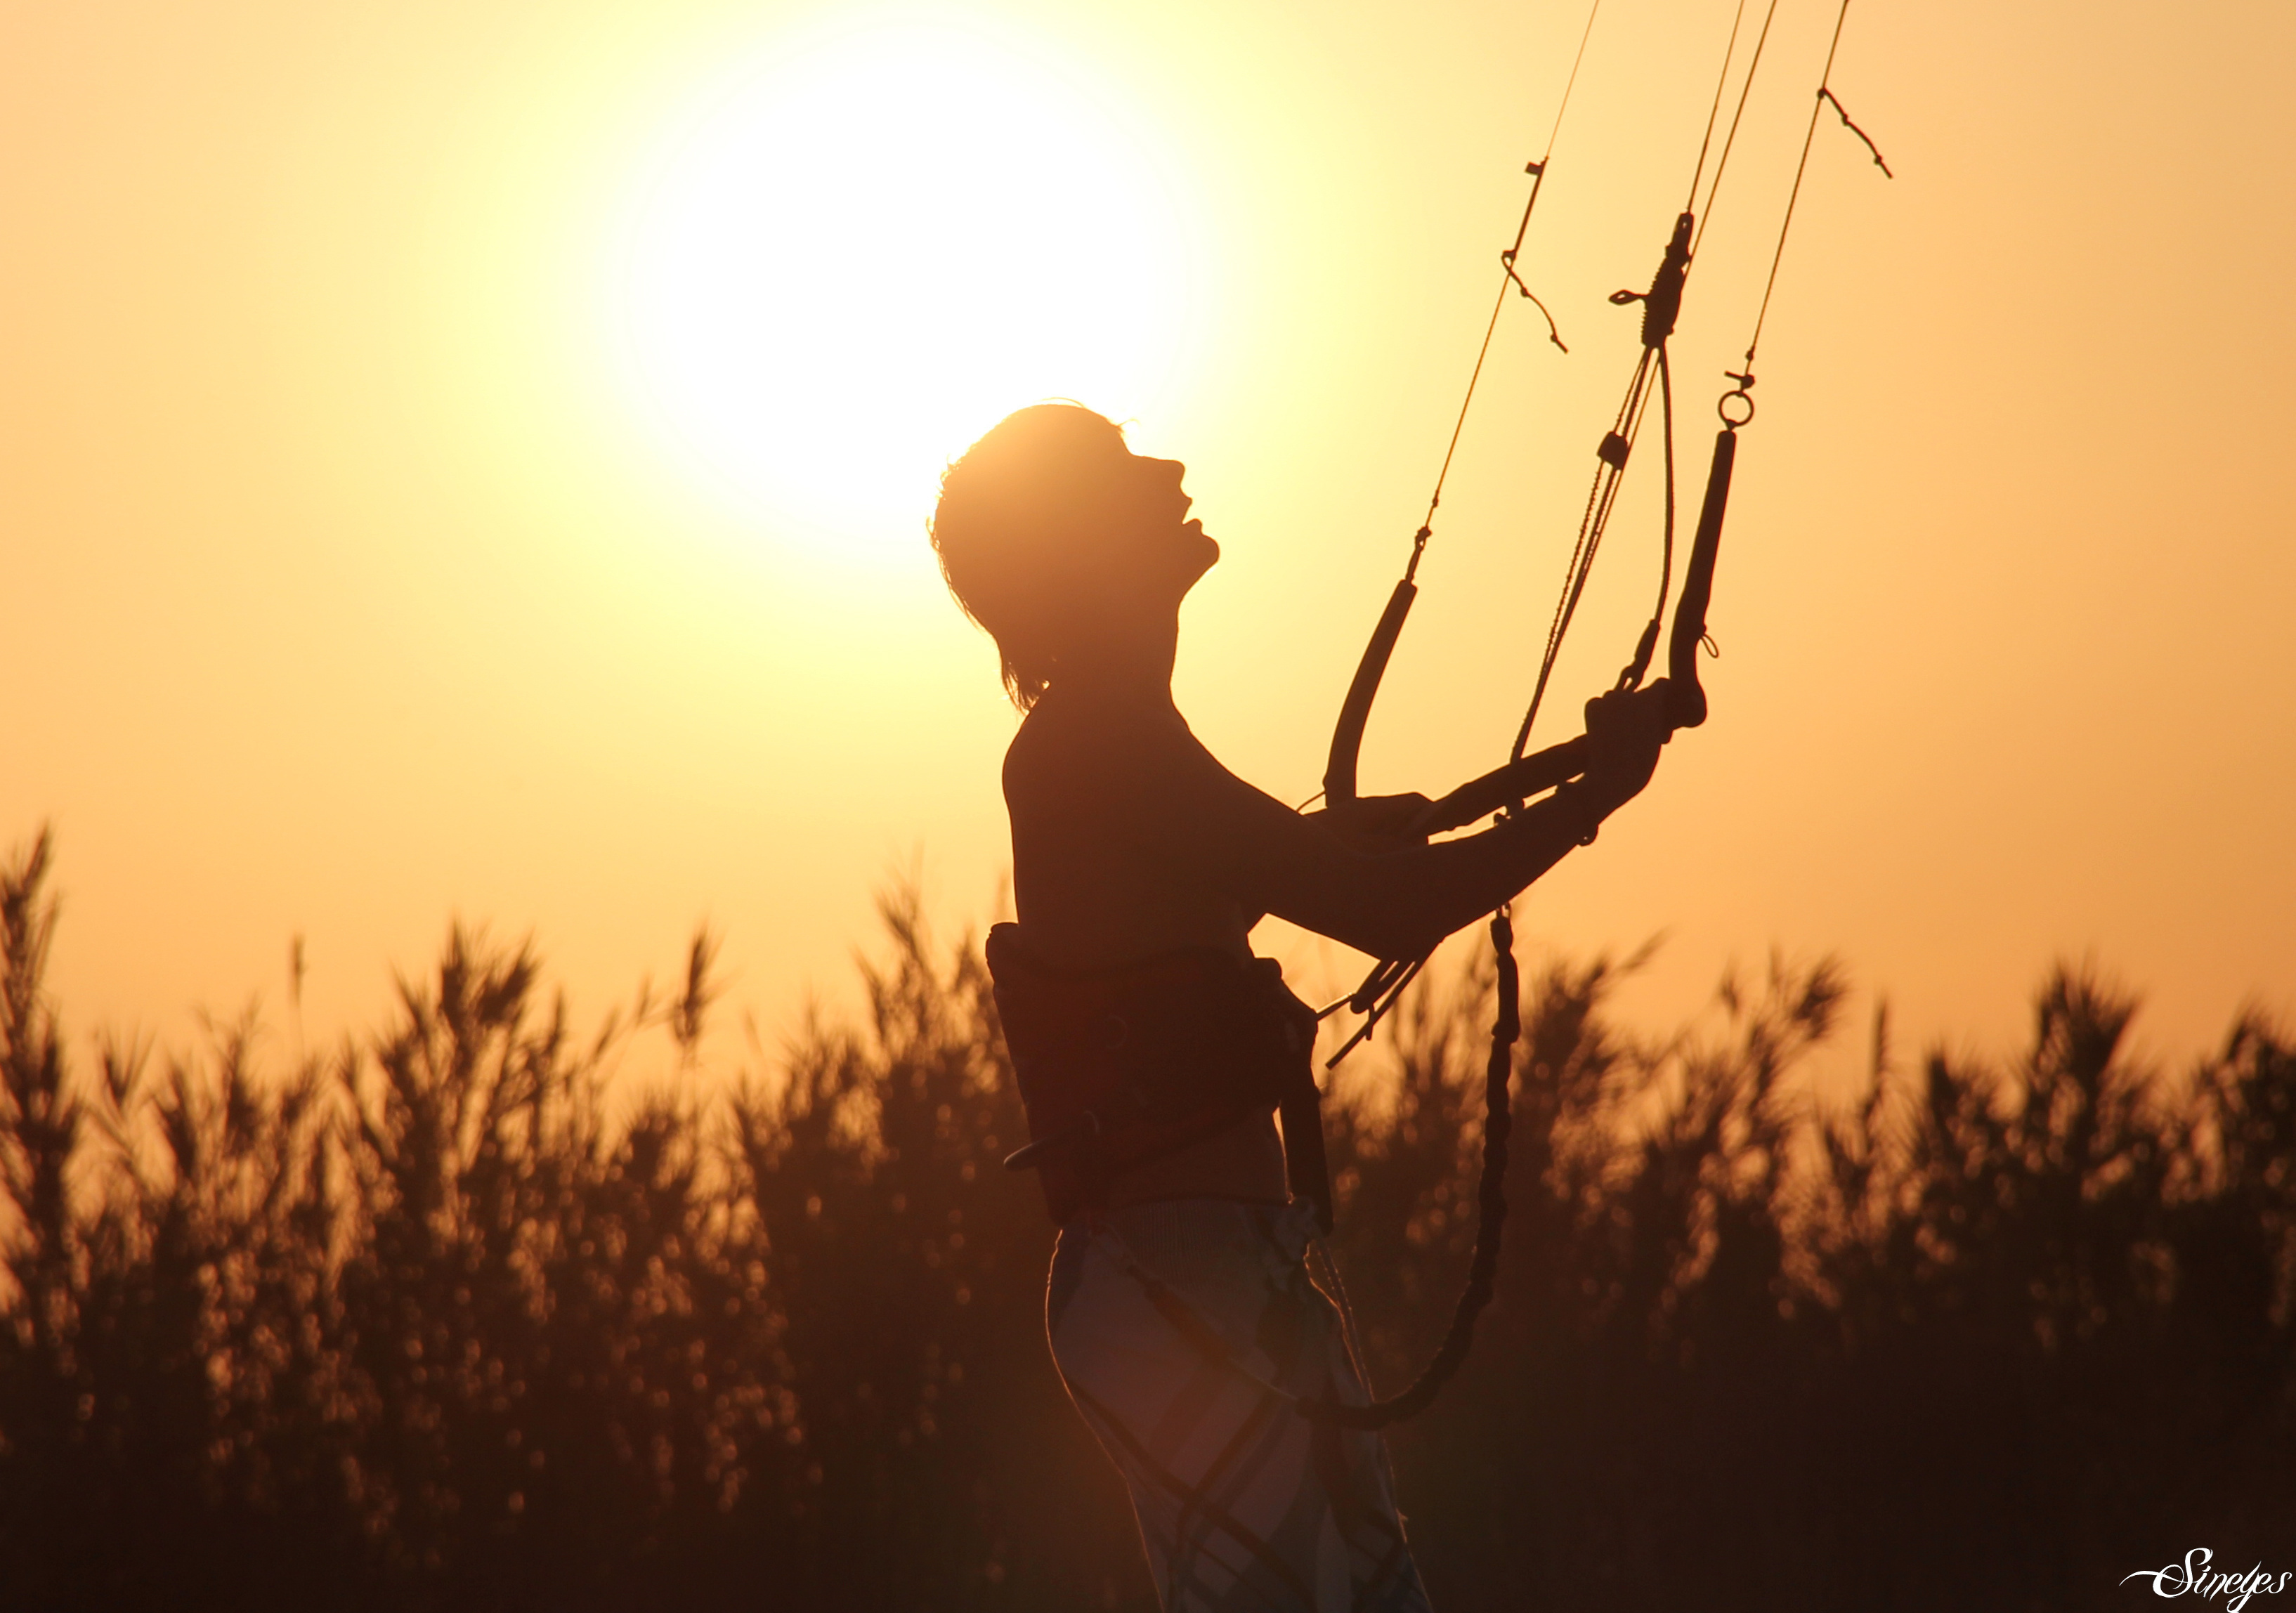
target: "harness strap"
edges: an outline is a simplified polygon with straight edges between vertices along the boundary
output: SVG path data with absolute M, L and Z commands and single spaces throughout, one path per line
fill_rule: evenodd
M 1296 1089 L 1277 1106 L 1285 1154 L 1287 1187 L 1292 1195 L 1312 1203 L 1320 1230 L 1328 1235 L 1334 1228 L 1334 1212 L 1329 1166 L 1320 1110 L 1321 1094 L 1310 1078 L 1303 1090 Z

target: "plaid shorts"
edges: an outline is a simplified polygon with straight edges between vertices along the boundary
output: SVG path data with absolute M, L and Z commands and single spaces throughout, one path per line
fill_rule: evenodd
M 1053 1353 L 1073 1400 L 1125 1478 L 1166 1613 L 1427 1613 L 1428 1603 L 1395 1506 L 1391 1478 L 1379 1436 L 1305 1418 L 1289 1397 L 1367 1402 L 1338 1310 L 1308 1275 L 1306 1251 L 1317 1231 L 1311 1208 L 1197 1199 L 1128 1207 L 1074 1220 L 1062 1231 L 1051 1269 L 1046 1314 Z

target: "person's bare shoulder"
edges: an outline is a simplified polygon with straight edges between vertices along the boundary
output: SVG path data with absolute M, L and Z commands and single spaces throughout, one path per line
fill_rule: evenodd
M 1054 797 L 1108 804 L 1157 792 L 1160 781 L 1169 781 L 1175 769 L 1200 764 L 1201 747 L 1173 708 L 1128 701 L 1065 700 L 1050 692 L 1023 722 L 1007 751 L 1002 777 L 1008 804 Z

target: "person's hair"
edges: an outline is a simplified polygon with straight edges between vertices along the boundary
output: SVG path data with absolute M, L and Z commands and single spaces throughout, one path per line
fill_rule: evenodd
M 1110 468 L 1127 452 L 1121 427 L 1083 405 L 1062 402 L 1029 405 L 1005 418 L 965 452 L 946 472 L 929 534 L 948 587 L 967 615 L 996 639 L 1007 695 L 1023 713 L 1031 708 L 1053 680 L 1067 598 L 1101 509 Z

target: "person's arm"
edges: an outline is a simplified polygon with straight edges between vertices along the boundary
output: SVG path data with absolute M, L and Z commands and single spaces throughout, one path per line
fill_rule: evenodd
M 1165 730 L 1119 765 L 1128 784 L 1111 804 L 1119 831 L 1180 873 L 1213 884 L 1251 911 L 1272 913 L 1376 956 L 1412 958 L 1504 903 L 1553 865 L 1647 782 L 1668 733 L 1662 704 L 1644 692 L 1603 697 L 1588 706 L 1590 755 L 1582 779 L 1481 832 L 1445 842 L 1369 853 L 1343 831 L 1300 815 L 1233 775 L 1182 729 Z

